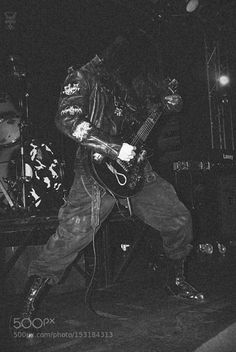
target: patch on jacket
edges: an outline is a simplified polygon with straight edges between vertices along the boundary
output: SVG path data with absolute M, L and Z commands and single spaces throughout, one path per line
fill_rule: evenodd
M 68 85 L 64 87 L 63 94 L 68 95 L 69 95 L 69 96 L 74 94 L 80 90 L 79 83 L 75 83 L 73 84 L 68 84 Z
M 68 115 L 82 114 L 82 109 L 76 105 L 74 106 L 67 107 L 61 111 L 61 115 L 70 114 Z
M 114 114 L 119 117 L 123 116 L 123 108 L 121 108 L 117 106 L 115 108 Z
M 75 130 L 72 134 L 75 137 L 80 141 L 84 140 L 88 135 L 88 133 L 91 129 L 92 128 L 89 122 L 87 122 L 83 121 L 82 123 L 78 124 Z

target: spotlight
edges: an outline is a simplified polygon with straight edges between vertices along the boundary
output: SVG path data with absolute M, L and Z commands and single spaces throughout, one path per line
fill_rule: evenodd
M 228 76 L 226 75 L 221 75 L 219 78 L 219 82 L 221 86 L 225 86 L 229 84 L 230 81 Z
M 195 11 L 198 8 L 199 4 L 199 0 L 185 0 L 186 4 L 186 11 L 190 13 Z

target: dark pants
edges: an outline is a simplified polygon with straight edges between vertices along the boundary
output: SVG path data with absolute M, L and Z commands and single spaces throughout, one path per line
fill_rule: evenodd
M 86 247 L 92 240 L 94 235 L 102 223 L 107 217 L 111 211 L 115 203 L 115 199 L 99 187 L 97 183 L 90 177 L 76 175 L 67 200 L 61 208 L 59 212 L 59 225 L 55 233 L 49 239 L 38 258 L 31 263 L 28 272 L 29 276 L 35 274 L 44 277 L 51 277 L 51 283 L 57 283 L 63 274 L 65 269 L 76 257 L 79 251 Z M 153 228 L 159 230 L 163 241 L 163 245 L 166 255 L 171 259 L 178 259 L 185 258 L 191 250 L 192 230 L 192 225 L 190 213 L 179 200 L 173 186 L 152 171 L 149 171 L 146 176 L 145 188 L 131 199 L 133 213 Z

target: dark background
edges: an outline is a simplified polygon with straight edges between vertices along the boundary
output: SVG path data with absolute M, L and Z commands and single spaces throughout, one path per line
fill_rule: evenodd
M 1 78 L 0 86 L 2 91 L 7 91 L 16 101 L 22 89 L 17 79 L 11 77 L 7 70 L 7 62 L 9 55 L 20 55 L 27 69 L 27 83 L 29 91 L 29 116 L 33 127 L 31 131 L 32 137 L 43 138 L 47 141 L 52 141 L 55 148 L 69 165 L 72 161 L 76 144 L 61 136 L 55 129 L 54 120 L 60 88 L 67 72 L 67 68 L 72 65 L 82 65 L 112 41 L 116 35 L 131 29 L 143 31 L 154 47 L 156 54 L 156 64 L 163 76 L 176 77 L 180 84 L 180 90 L 184 100 L 184 110 L 177 116 L 170 116 L 168 120 L 162 121 L 152 134 L 149 142 L 154 149 L 153 164 L 155 168 L 159 168 L 167 178 L 171 178 L 172 162 L 178 160 L 209 158 L 210 146 L 209 118 L 204 41 L 204 33 L 212 40 L 219 39 L 223 52 L 227 53 L 231 78 L 230 100 L 233 110 L 234 125 L 236 124 L 235 109 L 236 64 L 235 33 L 235 8 L 234 1 L 202 0 L 200 7 L 195 13 L 186 13 L 184 1 L 172 0 L 168 1 L 114 0 L 41 1 L 29 0 L 25 1 L 2 1 L 0 16 Z M 6 29 L 5 11 L 17 11 L 16 22 L 13 30 Z

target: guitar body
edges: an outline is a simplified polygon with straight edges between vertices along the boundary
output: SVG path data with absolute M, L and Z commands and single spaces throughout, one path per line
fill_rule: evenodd
M 142 189 L 144 182 L 144 169 L 146 164 L 146 160 L 143 156 L 143 151 L 137 155 L 135 159 L 128 163 L 117 160 L 117 161 L 109 160 L 111 159 L 102 156 L 100 160 L 97 160 L 96 153 L 91 153 L 90 164 L 90 168 L 93 176 L 96 181 L 104 188 L 109 192 L 119 197 L 124 198 L 131 197 L 135 195 L 136 193 Z

